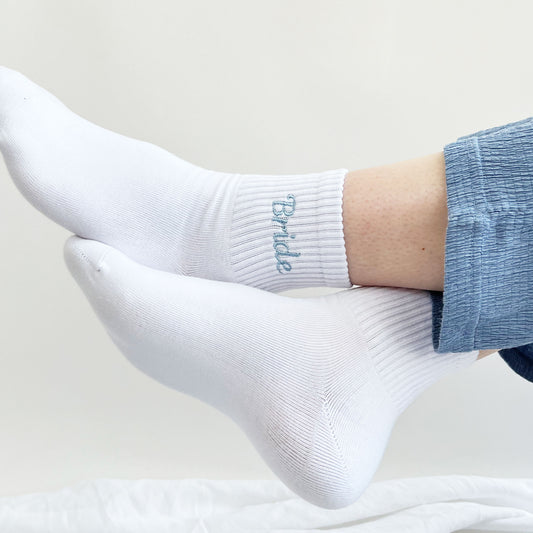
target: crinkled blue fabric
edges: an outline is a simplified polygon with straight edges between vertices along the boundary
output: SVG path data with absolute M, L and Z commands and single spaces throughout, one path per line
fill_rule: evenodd
M 444 292 L 432 291 L 433 315 L 433 348 L 440 353 L 469 351 L 479 349 L 500 349 L 499 354 L 513 370 L 526 379 L 533 381 L 533 285 L 533 116 L 513 123 L 480 131 L 460 138 L 444 147 L 448 210 L 448 224 L 446 236 Z

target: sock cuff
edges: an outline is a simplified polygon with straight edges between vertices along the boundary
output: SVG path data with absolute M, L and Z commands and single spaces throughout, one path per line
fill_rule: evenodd
M 324 172 L 285 176 L 251 175 L 242 176 L 233 209 L 233 218 L 231 232 L 231 262 L 235 281 L 268 290 L 279 291 L 300 287 L 323 286 L 344 288 L 350 287 L 343 229 L 342 204 L 344 181 L 347 169 L 336 169 Z
M 398 414 L 407 408 L 426 388 L 443 378 L 471 365 L 479 355 L 478 351 L 451 353 L 438 353 L 434 351 L 432 339 L 432 310 L 431 297 L 428 291 L 401 288 L 360 287 L 351 290 L 361 291 L 359 299 L 347 298 L 348 306 L 353 312 L 367 342 L 377 372 L 398 410 Z

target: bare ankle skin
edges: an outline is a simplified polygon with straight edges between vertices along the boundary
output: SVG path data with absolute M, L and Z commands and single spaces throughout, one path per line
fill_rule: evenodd
M 444 284 L 444 265 L 447 218 L 447 204 L 444 153 L 433 154 L 392 164 L 348 172 L 345 180 L 343 202 L 343 223 L 350 279 L 353 284 L 364 285 L 391 286 L 442 291 Z
M 496 353 L 497 353 L 497 350 L 491 349 L 487 349 L 489 350 L 481 350 L 477 359 L 478 360 L 483 358 L 491 354 Z

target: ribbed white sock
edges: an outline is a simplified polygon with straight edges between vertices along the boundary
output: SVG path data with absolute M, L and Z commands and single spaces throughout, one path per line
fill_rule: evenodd
M 425 389 L 441 378 L 474 362 L 479 352 L 438 354 L 433 351 L 431 335 L 431 302 L 429 292 L 398 288 L 360 287 L 317 298 L 289 298 L 242 285 L 174 275 L 136 264 L 123 254 L 103 244 L 72 237 L 65 247 L 66 262 L 117 346 L 137 368 L 166 385 L 204 401 L 232 418 L 244 431 L 270 468 L 289 488 L 311 503 L 328 508 L 341 508 L 354 502 L 369 484 L 379 464 L 397 416 Z
M 306 286 L 349 287 L 342 221 L 342 195 L 345 169 L 298 175 L 240 175 L 207 170 L 187 162 L 154 145 L 125 137 L 99 127 L 73 113 L 56 98 L 17 72 L 0 67 L 0 147 L 11 175 L 18 188 L 35 207 L 73 233 L 111 245 L 144 265 L 174 273 L 247 284 L 264 289 L 277 291 Z

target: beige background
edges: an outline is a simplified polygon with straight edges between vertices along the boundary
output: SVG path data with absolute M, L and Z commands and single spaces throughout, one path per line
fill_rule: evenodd
M 0 63 L 19 70 L 57 95 L 77 113 L 109 129 L 158 144 L 195 163 L 215 170 L 257 173 L 302 173 L 341 167 L 352 169 L 387 163 L 435 152 L 459 136 L 533 115 L 532 1 L 427 1 L 243 0 L 147 1 L 0 0 Z M 62 263 L 62 245 L 69 233 L 41 216 L 19 195 L 0 162 L 0 424 L 0 496 L 55 489 L 83 480 L 97 478 L 274 478 L 237 426 L 212 408 L 157 384 L 132 367 L 111 343 Z M 516 376 L 496 354 L 429 389 L 400 417 L 375 480 L 435 474 L 472 474 L 507 477 L 533 477 L 533 385 Z

